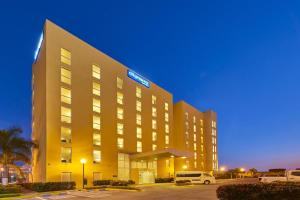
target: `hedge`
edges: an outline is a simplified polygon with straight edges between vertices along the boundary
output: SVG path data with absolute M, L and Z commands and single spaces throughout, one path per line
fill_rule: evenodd
M 170 177 L 172 178 L 157 178 L 155 179 L 155 183 L 170 183 L 174 181 L 174 178 Z
M 217 190 L 217 197 L 221 200 L 300 200 L 300 183 L 290 182 L 277 182 L 275 183 L 269 183 L 247 184 L 233 184 L 220 186 Z
M 190 185 L 191 183 L 191 181 L 189 180 L 180 180 L 176 181 L 176 183 L 177 186 Z
M 119 180 L 115 181 L 111 180 L 96 180 L 98 181 L 94 181 L 93 184 L 95 186 L 111 185 L 112 186 L 126 186 L 131 185 L 136 183 L 132 180 L 124 181 Z
M 0 194 L 7 194 L 16 193 L 20 193 L 21 191 L 21 187 L 18 185 L 13 185 L 1 186 L 0 184 Z
M 54 191 L 65 190 L 70 190 L 75 188 L 75 182 L 48 182 L 44 183 L 40 182 L 37 182 L 33 183 L 26 183 L 22 184 L 23 187 L 33 191 L 40 192 Z

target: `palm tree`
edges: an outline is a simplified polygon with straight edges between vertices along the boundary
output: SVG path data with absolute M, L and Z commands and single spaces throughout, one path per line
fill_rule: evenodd
M 31 151 L 31 147 L 33 147 L 34 143 L 23 138 L 19 135 L 23 132 L 21 128 L 14 127 L 12 128 L 0 130 L 0 163 L 1 163 L 3 167 L 3 171 L 2 182 L 4 185 L 8 183 L 9 173 L 9 168 L 13 168 L 20 172 L 20 168 L 18 167 L 17 162 L 19 162 L 30 163 Z

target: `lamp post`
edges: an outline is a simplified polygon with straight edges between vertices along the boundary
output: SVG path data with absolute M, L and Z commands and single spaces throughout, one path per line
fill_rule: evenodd
M 80 162 L 82 165 L 83 175 L 82 184 L 83 184 L 82 188 L 84 189 L 85 182 L 84 171 L 84 166 L 86 162 L 87 162 L 85 158 L 82 158 L 80 161 Z

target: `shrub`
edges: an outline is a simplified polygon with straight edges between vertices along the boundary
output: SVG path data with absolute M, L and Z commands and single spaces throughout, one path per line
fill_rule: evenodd
M 52 191 L 65 190 L 70 190 L 75 188 L 75 182 L 48 182 L 44 183 L 40 182 L 37 182 L 33 183 L 26 183 L 22 184 L 23 187 L 33 191 L 40 192 Z
M 155 179 L 155 183 L 170 183 L 174 181 L 174 178 L 170 177 L 171 178 L 157 178 Z
M 128 181 L 112 181 L 111 184 L 111 186 L 128 186 Z
M 180 186 L 183 185 L 190 185 L 191 183 L 191 181 L 189 180 L 178 180 L 177 182 L 176 180 L 176 185 Z
M 110 185 L 112 181 L 113 180 L 97 180 L 93 182 L 94 187 L 95 186 Z
M 217 197 L 221 200 L 295 200 L 300 199 L 300 183 L 286 182 L 278 182 L 274 183 L 270 183 L 248 184 L 233 184 L 220 186 L 217 190 Z
M 21 191 L 21 187 L 18 185 L 13 185 L 1 186 L 0 184 L 0 194 L 5 194 L 16 193 L 20 193 Z
M 132 180 L 128 180 L 128 185 L 134 185 L 135 183 L 136 182 Z

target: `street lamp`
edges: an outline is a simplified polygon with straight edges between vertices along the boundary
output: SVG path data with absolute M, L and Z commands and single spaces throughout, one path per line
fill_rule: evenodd
M 84 171 L 84 166 L 86 163 L 87 162 L 85 158 L 82 158 L 80 161 L 81 165 L 82 163 L 83 175 L 82 184 L 83 184 L 82 188 L 84 189 L 85 182 Z
M 220 171 L 223 172 L 227 169 L 224 167 L 220 167 Z
M 183 167 L 182 167 L 184 170 L 187 169 L 187 165 L 183 165 Z
M 245 172 L 245 169 L 244 168 L 240 168 L 241 173 L 242 172 Z

